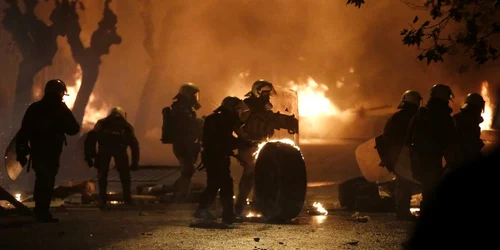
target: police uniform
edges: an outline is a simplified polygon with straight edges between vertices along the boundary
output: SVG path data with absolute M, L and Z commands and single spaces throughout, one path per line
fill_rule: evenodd
M 431 93 L 431 98 L 428 102 L 425 107 L 420 108 L 410 123 L 407 145 L 410 145 L 410 149 L 412 156 L 412 169 L 413 177 L 422 184 L 422 200 L 421 207 L 425 206 L 425 202 L 441 179 L 444 170 L 442 160 L 444 156 L 449 165 L 453 162 L 455 146 L 457 136 L 455 123 L 451 115 L 452 109 L 448 106 L 448 101 L 441 98 L 434 98 Z
M 223 221 L 230 224 L 234 220 L 233 203 L 233 180 L 230 173 L 230 156 L 232 156 L 234 150 L 243 145 L 248 146 L 252 144 L 242 139 L 234 137 L 233 133 L 242 123 L 237 110 L 247 109 L 245 105 L 241 105 L 241 100 L 235 97 L 228 97 L 223 100 L 223 105 L 205 119 L 203 137 L 203 147 L 202 160 L 207 172 L 207 186 L 200 199 L 199 206 L 195 216 L 202 218 L 207 218 L 208 209 L 213 202 L 219 190 L 221 202 L 223 209 Z
M 97 122 L 93 130 L 89 132 L 85 142 L 85 156 L 90 168 L 94 165 L 93 161 L 95 158 L 95 166 L 98 171 L 98 182 L 101 207 L 104 207 L 107 201 L 107 181 L 111 158 L 113 158 L 119 175 L 122 186 L 124 203 L 132 204 L 131 191 L 131 170 L 138 169 L 139 155 L 139 143 L 135 135 L 134 130 L 131 124 L 127 122 L 124 113 L 116 112 L 112 111 L 109 116 Z M 131 163 L 129 166 L 129 157 L 127 151 L 128 146 L 131 150 Z M 96 154 L 96 144 L 99 146 Z
M 51 80 L 46 84 L 44 97 L 41 100 L 34 103 L 29 106 L 23 118 L 21 127 L 17 135 L 16 140 L 18 161 L 24 166 L 26 163 L 26 157 L 29 153 L 32 163 L 32 167 L 36 173 L 34 193 L 35 208 L 34 209 L 36 219 L 41 222 L 54 222 L 58 220 L 53 218 L 49 211 L 56 176 L 58 172 L 60 163 L 60 156 L 63 149 L 63 145 L 66 141 L 65 135 L 75 135 L 80 131 L 80 126 L 73 115 L 70 109 L 62 102 L 62 98 L 66 91 L 66 85 L 60 80 Z
M 466 98 L 466 102 L 462 107 L 460 111 L 453 116 L 457 129 L 458 140 L 457 144 L 459 153 L 457 156 L 456 164 L 462 165 L 474 161 L 479 160 L 482 156 L 481 150 L 485 146 L 481 138 L 481 130 L 480 125 L 484 120 L 481 115 L 482 111 L 483 111 L 485 102 L 480 95 L 473 93 Z M 476 104 L 469 102 L 470 97 L 477 97 L 479 103 Z M 452 167 L 458 167 L 457 165 Z
M 406 134 L 408 126 L 413 116 L 418 111 L 418 106 L 411 103 L 406 103 L 401 106 L 401 109 L 394 114 L 387 122 L 385 126 L 383 135 L 387 144 L 390 145 L 387 159 L 384 164 L 390 172 L 394 172 L 395 164 L 406 139 Z M 412 183 L 404 179 L 405 178 L 396 177 L 396 188 L 395 192 L 396 212 L 397 219 L 404 219 L 411 218 L 410 207 L 412 192 Z
M 174 154 L 178 160 L 182 168 L 181 176 L 176 181 L 174 185 L 178 188 L 179 193 L 183 196 L 187 195 L 190 183 L 195 171 L 195 163 L 200 152 L 201 146 L 199 140 L 201 137 L 203 122 L 201 119 L 197 118 L 195 110 L 193 110 L 193 106 L 187 98 L 181 95 L 178 95 L 175 101 L 171 106 L 171 118 L 174 124 L 173 130 L 175 131 L 172 145 Z

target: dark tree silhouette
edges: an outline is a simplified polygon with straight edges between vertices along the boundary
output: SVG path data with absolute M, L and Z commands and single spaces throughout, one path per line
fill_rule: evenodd
M 408 0 L 400 0 L 412 8 L 428 10 L 432 20 L 425 20 L 415 27 L 413 26 L 420 22 L 418 16 L 413 18 L 413 24 L 408 28 L 401 31 L 403 38 L 402 42 L 406 45 L 411 46 L 416 46 L 422 51 L 418 58 L 420 60 L 426 60 L 428 64 L 443 61 L 443 56 L 461 53 L 469 55 L 472 60 L 477 66 L 498 59 L 498 53 L 500 26 L 500 0 L 425 0 L 423 4 Z M 348 0 L 347 5 L 354 5 L 359 8 L 365 3 L 365 0 Z M 466 65 L 463 65 L 460 70 L 463 71 L 467 69 Z M 421 47 L 426 41 L 429 45 L 424 48 Z M 453 26 L 451 31 L 445 28 Z
M 145 37 L 143 43 L 144 48 L 150 58 L 150 62 L 151 68 L 142 92 L 142 97 L 139 106 L 135 124 L 136 128 L 136 132 L 138 136 L 144 136 L 148 129 L 152 121 L 151 117 L 160 116 L 163 107 L 153 107 L 156 102 L 157 91 L 161 86 L 163 78 L 163 73 L 167 67 L 165 67 L 165 59 L 168 52 L 168 42 L 172 32 L 171 25 L 175 16 L 175 14 L 180 12 L 181 5 L 177 2 L 170 2 L 166 8 L 162 23 L 159 46 L 155 47 L 153 38 L 155 30 L 154 23 L 152 19 L 153 13 L 153 5 L 151 0 L 141 0 L 141 17 L 144 23 L 145 31 Z
M 101 63 L 101 57 L 106 54 L 109 54 L 109 48 L 113 45 L 120 44 L 122 40 L 116 31 L 117 17 L 109 7 L 111 0 L 105 0 L 103 17 L 98 24 L 98 29 L 94 31 L 91 37 L 90 47 L 85 47 L 80 39 L 81 28 L 79 22 L 79 17 L 77 13 L 77 6 L 83 10 L 85 9 L 83 3 L 76 1 L 63 0 L 59 5 L 68 6 L 67 19 L 67 36 L 74 60 L 81 66 L 82 72 L 82 83 L 74 104 L 73 113 L 78 120 L 82 121 L 85 114 L 85 109 L 88 103 L 91 94 L 94 88 L 99 72 L 99 67 Z
M 35 15 L 34 10 L 40 0 L 24 0 L 26 11 L 22 13 L 17 0 L 5 0 L 9 7 L 5 10 L 5 14 L 2 23 L 6 30 L 12 33 L 14 41 L 21 52 L 23 58 L 19 66 L 12 120 L 13 124 L 19 122 L 26 108 L 32 101 L 33 78 L 42 69 L 50 65 L 58 49 L 57 36 L 67 36 L 74 60 L 82 67 L 82 83 L 74 105 L 73 111 L 78 121 L 83 121 L 84 112 L 97 79 L 102 55 L 108 54 L 111 45 L 121 43 L 121 38 L 116 32 L 117 17 L 109 7 L 111 0 L 104 0 L 104 13 L 97 30 L 92 34 L 90 47 L 85 48 L 80 39 L 81 28 L 78 21 L 77 6 L 84 11 L 84 4 L 78 0 L 71 1 L 67 0 L 55 0 L 56 7 L 50 15 L 51 25 L 46 24 Z
M 5 15 L 2 21 L 4 28 L 12 34 L 15 43 L 22 55 L 22 60 L 19 65 L 14 102 L 11 119 L 11 124 L 19 124 L 22 116 L 26 108 L 32 101 L 32 91 L 34 76 L 42 69 L 52 64 L 52 60 L 57 52 L 57 37 L 65 34 L 65 17 L 60 14 L 64 12 L 63 6 L 57 6 L 51 14 L 52 25 L 47 25 L 35 15 L 34 10 L 39 1 L 37 0 L 24 0 L 26 11 L 22 13 L 17 0 L 5 0 L 9 7 L 4 10 Z

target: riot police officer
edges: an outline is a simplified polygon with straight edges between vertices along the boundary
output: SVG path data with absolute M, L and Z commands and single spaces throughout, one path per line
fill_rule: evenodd
M 398 107 L 399 111 L 392 115 L 386 123 L 382 137 L 378 140 L 377 147 L 383 149 L 378 151 L 383 153 L 382 161 L 384 165 L 389 171 L 394 173 L 395 165 L 405 141 L 407 129 L 411 120 L 420 107 L 422 100 L 421 94 L 413 90 L 407 90 L 402 96 L 401 101 Z M 397 219 L 401 220 L 414 219 L 410 212 L 410 205 L 412 193 L 412 188 L 413 184 L 409 181 L 402 178 L 396 178 L 396 188 L 395 193 L 396 199 L 396 215 Z
M 131 194 L 131 170 L 137 170 L 139 161 L 139 143 L 135 135 L 134 130 L 131 124 L 127 122 L 125 111 L 120 107 L 114 107 L 106 118 L 99 120 L 88 134 L 85 140 L 85 159 L 90 167 L 97 167 L 98 175 L 99 195 L 100 197 L 99 204 L 102 209 L 106 206 L 107 198 L 107 179 L 111 160 L 113 157 L 121 181 L 123 193 L 123 199 L 126 204 L 133 204 Z M 131 150 L 131 163 L 129 166 L 129 157 L 127 151 L 128 146 Z M 95 149 L 97 144 L 98 150 Z
M 36 177 L 34 191 L 34 196 L 35 206 L 34 210 L 37 221 L 42 222 L 56 222 L 59 220 L 53 217 L 49 210 L 56 176 L 59 170 L 60 158 L 63 149 L 63 145 L 66 141 L 66 135 L 75 135 L 80 131 L 80 126 L 70 110 L 63 101 L 63 97 L 67 94 L 66 84 L 61 80 L 56 79 L 46 82 L 43 98 L 29 106 L 23 118 L 21 127 L 16 137 L 16 146 L 17 159 L 23 167 L 27 162 L 27 155 L 30 155 L 30 160 L 33 168 L 36 173 Z
M 201 219 L 215 219 L 208 210 L 220 188 L 220 198 L 223 209 L 222 221 L 228 224 L 232 224 L 235 217 L 233 210 L 233 180 L 230 174 L 230 158 L 233 154 L 233 150 L 237 149 L 240 146 L 251 146 L 251 143 L 239 138 L 233 136 L 233 132 L 237 130 L 243 123 L 246 119 L 249 111 L 245 103 L 237 97 L 230 96 L 223 99 L 221 106 L 205 119 L 203 137 L 202 143 L 203 147 L 202 159 L 207 172 L 207 186 L 201 197 L 198 208 L 194 216 Z
M 485 102 L 482 96 L 477 93 L 471 93 L 467 95 L 464 103 L 461 108 L 460 112 L 459 112 L 453 116 L 457 127 L 458 137 L 458 141 L 457 145 L 459 149 L 460 154 L 456 154 L 458 158 L 456 163 L 461 165 L 471 161 L 479 160 L 481 156 L 481 149 L 483 148 L 484 144 L 480 137 L 481 135 L 481 131 L 480 124 L 484 121 L 481 115 L 485 107 Z
M 409 126 L 406 144 L 410 146 L 410 150 L 412 162 L 411 166 L 414 179 L 421 183 L 422 191 L 422 196 L 421 207 L 424 207 L 427 199 L 441 179 L 444 170 L 442 159 L 445 158 L 448 164 L 453 164 L 454 155 L 456 148 L 456 141 L 457 135 L 455 123 L 451 115 L 452 110 L 449 106 L 449 102 L 454 96 L 450 87 L 443 84 L 435 84 L 430 91 L 430 98 L 426 105 L 418 110 Z
M 196 110 L 201 109 L 200 98 L 200 90 L 194 83 L 186 83 L 181 86 L 178 94 L 174 97 L 174 101 L 171 107 L 170 117 L 173 125 L 172 127 L 174 136 L 172 145 L 174 154 L 178 160 L 182 168 L 181 176 L 176 181 L 174 185 L 177 190 L 176 197 L 181 199 L 186 197 L 189 191 L 192 177 L 195 171 L 195 163 L 201 149 L 200 140 L 203 124 L 203 120 L 197 117 Z
M 242 214 L 248 196 L 252 190 L 254 181 L 255 162 L 253 154 L 257 151 L 257 144 L 264 141 L 273 136 L 275 129 L 287 129 L 289 133 L 298 133 L 298 121 L 293 115 L 289 116 L 272 112 L 273 106 L 270 101 L 271 96 L 277 94 L 272 82 L 260 79 L 253 83 L 251 91 L 246 94 L 244 101 L 250 110 L 249 117 L 245 124 L 237 133 L 241 137 L 251 141 L 255 142 L 254 146 L 243 146 L 238 149 L 240 161 L 244 169 L 239 185 L 239 192 L 236 199 L 235 212 L 238 216 Z

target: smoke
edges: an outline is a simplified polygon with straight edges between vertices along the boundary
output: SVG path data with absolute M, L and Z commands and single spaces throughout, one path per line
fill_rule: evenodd
M 263 78 L 284 86 L 290 81 L 310 76 L 329 87 L 327 94 L 335 105 L 344 110 L 361 105 L 368 108 L 385 105 L 397 105 L 401 94 L 408 89 L 416 89 L 427 99 L 429 87 L 437 83 L 451 84 L 457 95 L 458 104 L 468 91 L 479 91 L 481 81 L 489 80 L 491 85 L 498 85 L 493 81 L 499 77 L 494 67 L 474 69 L 464 75 L 458 75 L 458 63 L 455 58 L 445 58 L 446 63 L 428 66 L 423 62 L 417 60 L 418 49 L 405 47 L 401 42 L 400 30 L 408 26 L 414 16 L 425 12 L 413 10 L 398 1 L 385 0 L 371 1 L 360 9 L 345 5 L 345 0 L 295 0 L 239 0 L 169 1 L 153 0 L 154 12 L 153 16 L 156 47 L 166 49 L 160 60 L 164 68 L 161 77 L 162 84 L 150 95 L 157 101 L 147 110 L 138 110 L 141 94 L 151 66 L 151 61 L 143 46 L 145 27 L 140 15 L 140 5 L 138 0 L 120 0 L 112 2 L 111 6 L 118 17 L 118 33 L 122 38 L 122 44 L 111 47 L 110 54 L 103 56 L 98 80 L 94 92 L 111 106 L 120 105 L 127 111 L 130 120 L 136 125 L 141 122 L 135 120 L 138 112 L 148 112 L 155 118 L 147 124 L 149 139 L 142 142 L 143 160 L 147 163 L 176 164 L 170 148 L 159 143 L 162 108 L 169 105 L 179 86 L 185 82 L 194 82 L 200 86 L 202 94 L 200 115 L 210 114 L 226 95 L 242 96 L 256 79 Z M 83 32 L 81 40 L 88 41 L 102 14 L 102 1 L 85 0 L 86 10 L 80 13 Z M 168 24 L 163 24 L 165 9 L 177 4 L 178 11 Z M 168 25 L 169 39 L 165 44 L 159 42 L 164 25 Z M 7 75 L 5 79 L 13 79 L 15 72 L 0 68 L 1 75 Z M 3 91 L 6 85 L 12 84 L 10 80 L 1 82 Z M 15 59 L 14 55 L 6 55 L 7 61 Z M 71 76 L 75 72 L 65 73 Z M 7 32 L 1 31 L 2 36 Z

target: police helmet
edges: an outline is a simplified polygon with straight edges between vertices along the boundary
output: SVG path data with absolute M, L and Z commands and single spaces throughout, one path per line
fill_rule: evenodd
M 118 115 L 125 119 L 127 119 L 127 114 L 124 109 L 118 106 L 114 107 L 110 110 L 109 116 L 110 115 Z
M 61 97 L 67 94 L 67 89 L 65 84 L 62 80 L 58 79 L 53 79 L 51 80 L 50 80 L 46 83 L 44 91 L 45 95 L 49 94 L 49 95 L 53 94 L 60 95 Z
M 461 108 L 464 109 L 465 109 L 471 106 L 474 106 L 480 109 L 480 110 L 484 110 L 485 106 L 485 101 L 481 95 L 477 93 L 469 93 L 466 97 L 464 103 Z
M 417 106 L 418 107 L 420 107 L 422 99 L 421 94 L 420 96 L 419 92 L 412 90 L 408 90 L 404 92 L 401 99 L 401 103 L 399 104 L 398 109 L 401 109 L 404 105 L 406 103 L 411 103 Z
M 430 97 L 432 98 L 436 98 L 448 101 L 452 100 L 454 97 L 454 95 L 450 87 L 446 85 L 442 84 L 437 84 L 433 86 L 430 91 Z
M 242 100 L 237 97 L 231 96 L 229 96 L 224 98 L 221 104 L 221 108 L 230 112 L 233 112 L 237 114 L 240 119 L 240 120 L 244 121 L 248 118 L 249 112 L 250 111 L 248 106 Z
M 189 98 L 195 97 L 195 99 L 198 103 L 200 99 L 200 90 L 195 84 L 191 83 L 186 83 L 182 85 L 179 90 L 179 94 Z
M 255 81 L 252 86 L 252 90 L 245 95 L 246 96 L 250 96 L 252 95 L 258 98 L 262 96 L 265 92 L 266 93 L 269 95 L 276 95 L 276 91 L 272 83 L 268 81 L 261 79 L 256 81 Z

